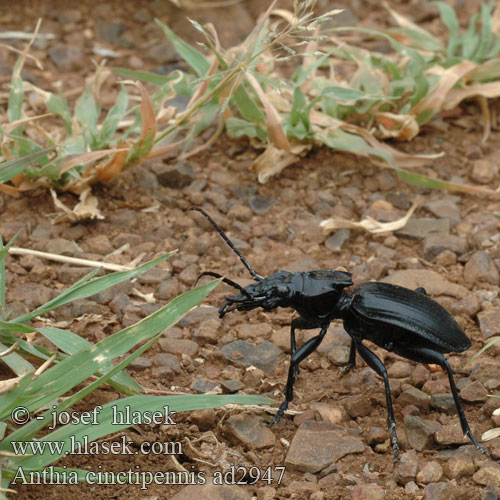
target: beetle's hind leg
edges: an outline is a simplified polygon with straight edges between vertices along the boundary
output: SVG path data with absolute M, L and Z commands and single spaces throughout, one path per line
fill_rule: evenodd
M 428 348 L 412 346 L 404 346 L 404 348 L 396 348 L 395 352 L 407 358 L 418 362 L 436 364 L 440 365 L 447 373 L 451 390 L 463 432 L 470 440 L 479 451 L 488 456 L 492 456 L 492 454 L 481 445 L 473 435 L 467 420 L 459 395 L 451 368 L 448 362 L 443 354 Z M 493 454 L 494 458 L 500 458 Z
M 360 355 L 367 364 L 384 379 L 386 399 L 388 419 L 388 428 L 391 433 L 391 439 L 392 443 L 394 460 L 398 461 L 399 447 L 396 432 L 396 427 L 393 408 L 388 376 L 387 371 L 383 363 L 372 351 L 360 342 L 352 341 Z

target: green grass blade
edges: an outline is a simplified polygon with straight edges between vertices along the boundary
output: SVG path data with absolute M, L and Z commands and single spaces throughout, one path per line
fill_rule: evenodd
M 99 109 L 94 97 L 91 86 L 87 85 L 83 93 L 77 100 L 75 106 L 75 117 L 80 124 L 85 134 L 87 144 L 92 145 L 97 135 L 97 125 L 99 113 Z
M 26 314 L 14 319 L 13 321 L 21 323 L 29 321 L 35 317 L 44 314 L 65 304 L 72 301 L 88 297 L 117 284 L 143 273 L 169 258 L 174 252 L 170 253 L 148 262 L 132 270 L 115 272 L 111 274 L 88 281 L 81 281 L 70 287 L 52 300 L 41 306 L 34 311 Z
M 113 72 L 117 73 L 130 79 L 136 79 L 147 82 L 160 87 L 172 81 L 178 75 L 176 74 L 162 75 L 146 71 L 142 71 L 132 70 L 125 68 L 113 68 Z
M 265 117 L 263 113 L 253 98 L 248 92 L 243 85 L 239 85 L 233 94 L 232 101 L 236 106 L 244 119 L 250 122 L 256 123 L 265 124 Z
M 22 377 L 17 386 L 12 390 L 0 396 L 0 413 L 4 412 L 8 407 L 12 408 L 16 405 L 16 401 L 19 399 L 26 388 L 32 380 L 34 371 Z
M 15 352 L 14 352 L 2 357 L 2 362 L 8 366 L 17 376 L 23 376 L 31 372 L 35 372 L 35 367 L 21 356 Z M 5 345 L 0 342 L 0 352 L 7 350 L 9 348 Z
M 62 351 L 70 355 L 76 354 L 76 353 L 93 345 L 92 343 L 71 331 L 50 327 L 43 328 L 39 328 L 36 330 L 57 346 Z M 112 379 L 117 383 L 127 388 L 129 392 L 143 392 L 142 386 L 137 383 L 131 376 L 124 372 L 120 372 Z M 110 370 L 114 365 L 110 362 L 102 366 L 104 370 Z
M 38 151 L 18 159 L 0 163 L 0 184 L 4 183 L 8 181 L 17 175 L 25 170 L 35 162 L 44 156 L 53 151 L 54 148 L 47 148 L 40 151 Z
M 472 355 L 471 361 L 475 360 L 476 359 L 483 353 L 493 345 L 500 341 L 500 337 L 495 337 L 492 339 L 485 345 L 473 356 Z
M 114 359 L 125 354 L 140 343 L 148 340 L 176 322 L 193 307 L 197 305 L 219 282 L 215 281 L 196 289 L 188 291 L 174 299 L 163 307 L 137 323 L 105 338 L 96 344 L 69 357 L 42 373 L 25 391 L 23 404 L 31 411 L 49 403 L 70 390 L 90 376 L 101 370 L 104 365 Z M 1 414 L 0 420 L 5 419 L 7 415 Z M 36 429 L 39 422 L 35 422 L 34 426 Z
M 177 52 L 189 65 L 197 74 L 198 76 L 202 76 L 206 74 L 210 67 L 210 62 L 205 56 L 188 44 L 174 33 L 169 27 L 162 23 L 159 19 L 155 19 L 155 21 L 162 29 L 174 47 Z

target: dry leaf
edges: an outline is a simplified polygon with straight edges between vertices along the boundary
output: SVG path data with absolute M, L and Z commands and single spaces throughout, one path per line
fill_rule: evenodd
M 387 112 L 379 112 L 375 114 L 375 118 L 379 123 L 379 129 L 380 133 L 383 138 L 394 138 L 403 141 L 408 141 L 414 138 L 419 133 L 419 125 L 413 116 L 409 115 L 403 115 Z
M 122 170 L 125 165 L 125 163 L 129 150 L 129 149 L 125 147 L 125 142 L 121 139 L 117 145 L 119 149 L 107 163 L 101 166 L 97 167 L 96 171 L 97 180 L 101 182 L 106 183 L 110 181 L 116 177 Z
M 91 194 L 91 188 L 87 187 L 79 196 L 80 200 L 73 209 L 70 209 L 59 200 L 54 190 L 50 189 L 55 207 L 65 212 L 56 215 L 52 222 L 55 224 L 65 221 L 75 222 L 85 220 L 100 219 L 104 219 L 104 217 L 98 209 L 98 201 L 96 197 Z
M 288 166 L 300 160 L 301 156 L 311 149 L 311 145 L 305 144 L 298 144 L 291 147 L 291 152 L 276 148 L 273 144 L 269 144 L 265 151 L 253 162 L 252 169 L 257 173 L 259 183 L 266 183 L 269 178 L 279 173 Z
M 426 111 L 431 110 L 433 114 L 437 113 L 449 103 L 449 96 L 450 92 L 456 83 L 460 80 L 469 72 L 476 68 L 477 64 L 467 60 L 466 60 L 446 69 L 439 67 L 430 68 L 429 72 L 435 74 L 439 74 L 440 78 L 437 84 L 429 94 L 428 94 L 414 106 L 410 112 L 410 115 L 417 116 Z
M 371 217 L 364 219 L 359 222 L 352 221 L 339 217 L 335 217 L 322 221 L 320 224 L 326 234 L 341 228 L 346 228 L 358 230 L 365 230 L 371 233 L 375 234 L 390 231 L 395 231 L 405 226 L 418 205 L 419 199 L 417 198 L 404 217 L 395 221 L 385 223 L 377 221 Z
M 291 147 L 282 126 L 281 119 L 278 112 L 271 102 L 254 76 L 250 72 L 246 72 L 246 76 L 249 82 L 252 86 L 263 104 L 266 116 L 266 121 L 268 136 L 271 143 L 278 148 L 289 152 L 291 151 Z

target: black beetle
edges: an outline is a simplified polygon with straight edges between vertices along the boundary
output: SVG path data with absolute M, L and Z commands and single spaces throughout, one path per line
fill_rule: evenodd
M 363 340 L 368 340 L 388 351 L 417 362 L 440 365 L 447 373 L 453 397 L 463 432 L 482 453 L 491 456 L 490 452 L 481 446 L 472 433 L 462 406 L 451 368 L 443 354 L 450 352 L 463 352 L 471 346 L 469 339 L 451 315 L 439 304 L 427 296 L 424 287 L 413 290 L 387 283 L 373 282 L 362 283 L 349 290 L 345 289 L 353 285 L 351 274 L 347 272 L 327 270 L 294 273 L 279 271 L 265 278 L 257 274 L 239 251 L 212 218 L 200 207 L 191 207 L 206 217 L 230 247 L 239 257 L 256 282 L 243 288 L 233 281 L 211 271 L 203 272 L 198 279 L 206 275 L 219 278 L 239 291 L 238 295 L 225 297 L 226 301 L 219 309 L 220 318 L 232 310 L 247 311 L 260 307 L 268 311 L 282 306 L 293 308 L 300 316 L 291 321 L 291 359 L 285 391 L 285 399 L 271 423 L 275 423 L 282 417 L 293 397 L 293 386 L 298 374 L 299 363 L 309 356 L 321 343 L 332 320 L 343 319 L 345 329 L 352 339 L 348 367 L 353 370 L 355 363 L 356 351 L 371 368 L 384 379 L 388 418 L 388 427 L 391 433 L 394 458 L 398 457 L 399 449 L 388 376 L 385 366 L 372 350 L 363 344 Z M 319 328 L 321 332 L 296 349 L 295 329 L 312 329 Z

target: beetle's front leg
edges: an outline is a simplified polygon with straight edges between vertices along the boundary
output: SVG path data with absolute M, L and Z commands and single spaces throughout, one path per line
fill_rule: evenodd
M 298 329 L 308 330 L 317 328 L 318 325 L 307 320 L 301 317 L 293 319 L 291 323 L 291 329 L 290 333 L 291 339 L 291 359 L 293 358 L 296 352 L 296 343 L 295 330 Z M 297 362 L 294 368 L 294 374 L 295 380 L 299 373 L 299 367 Z
M 285 399 L 279 408 L 277 413 L 270 423 L 272 425 L 279 421 L 284 414 L 293 398 L 293 386 L 295 382 L 299 363 L 317 349 L 327 332 L 328 326 L 322 328 L 318 335 L 309 340 L 298 349 L 293 351 L 290 362 L 287 381 L 285 389 Z M 299 323 L 299 325 L 312 325 L 302 318 L 297 318 L 291 322 L 296 328 Z M 314 327 L 315 326 L 310 326 L 309 329 Z

